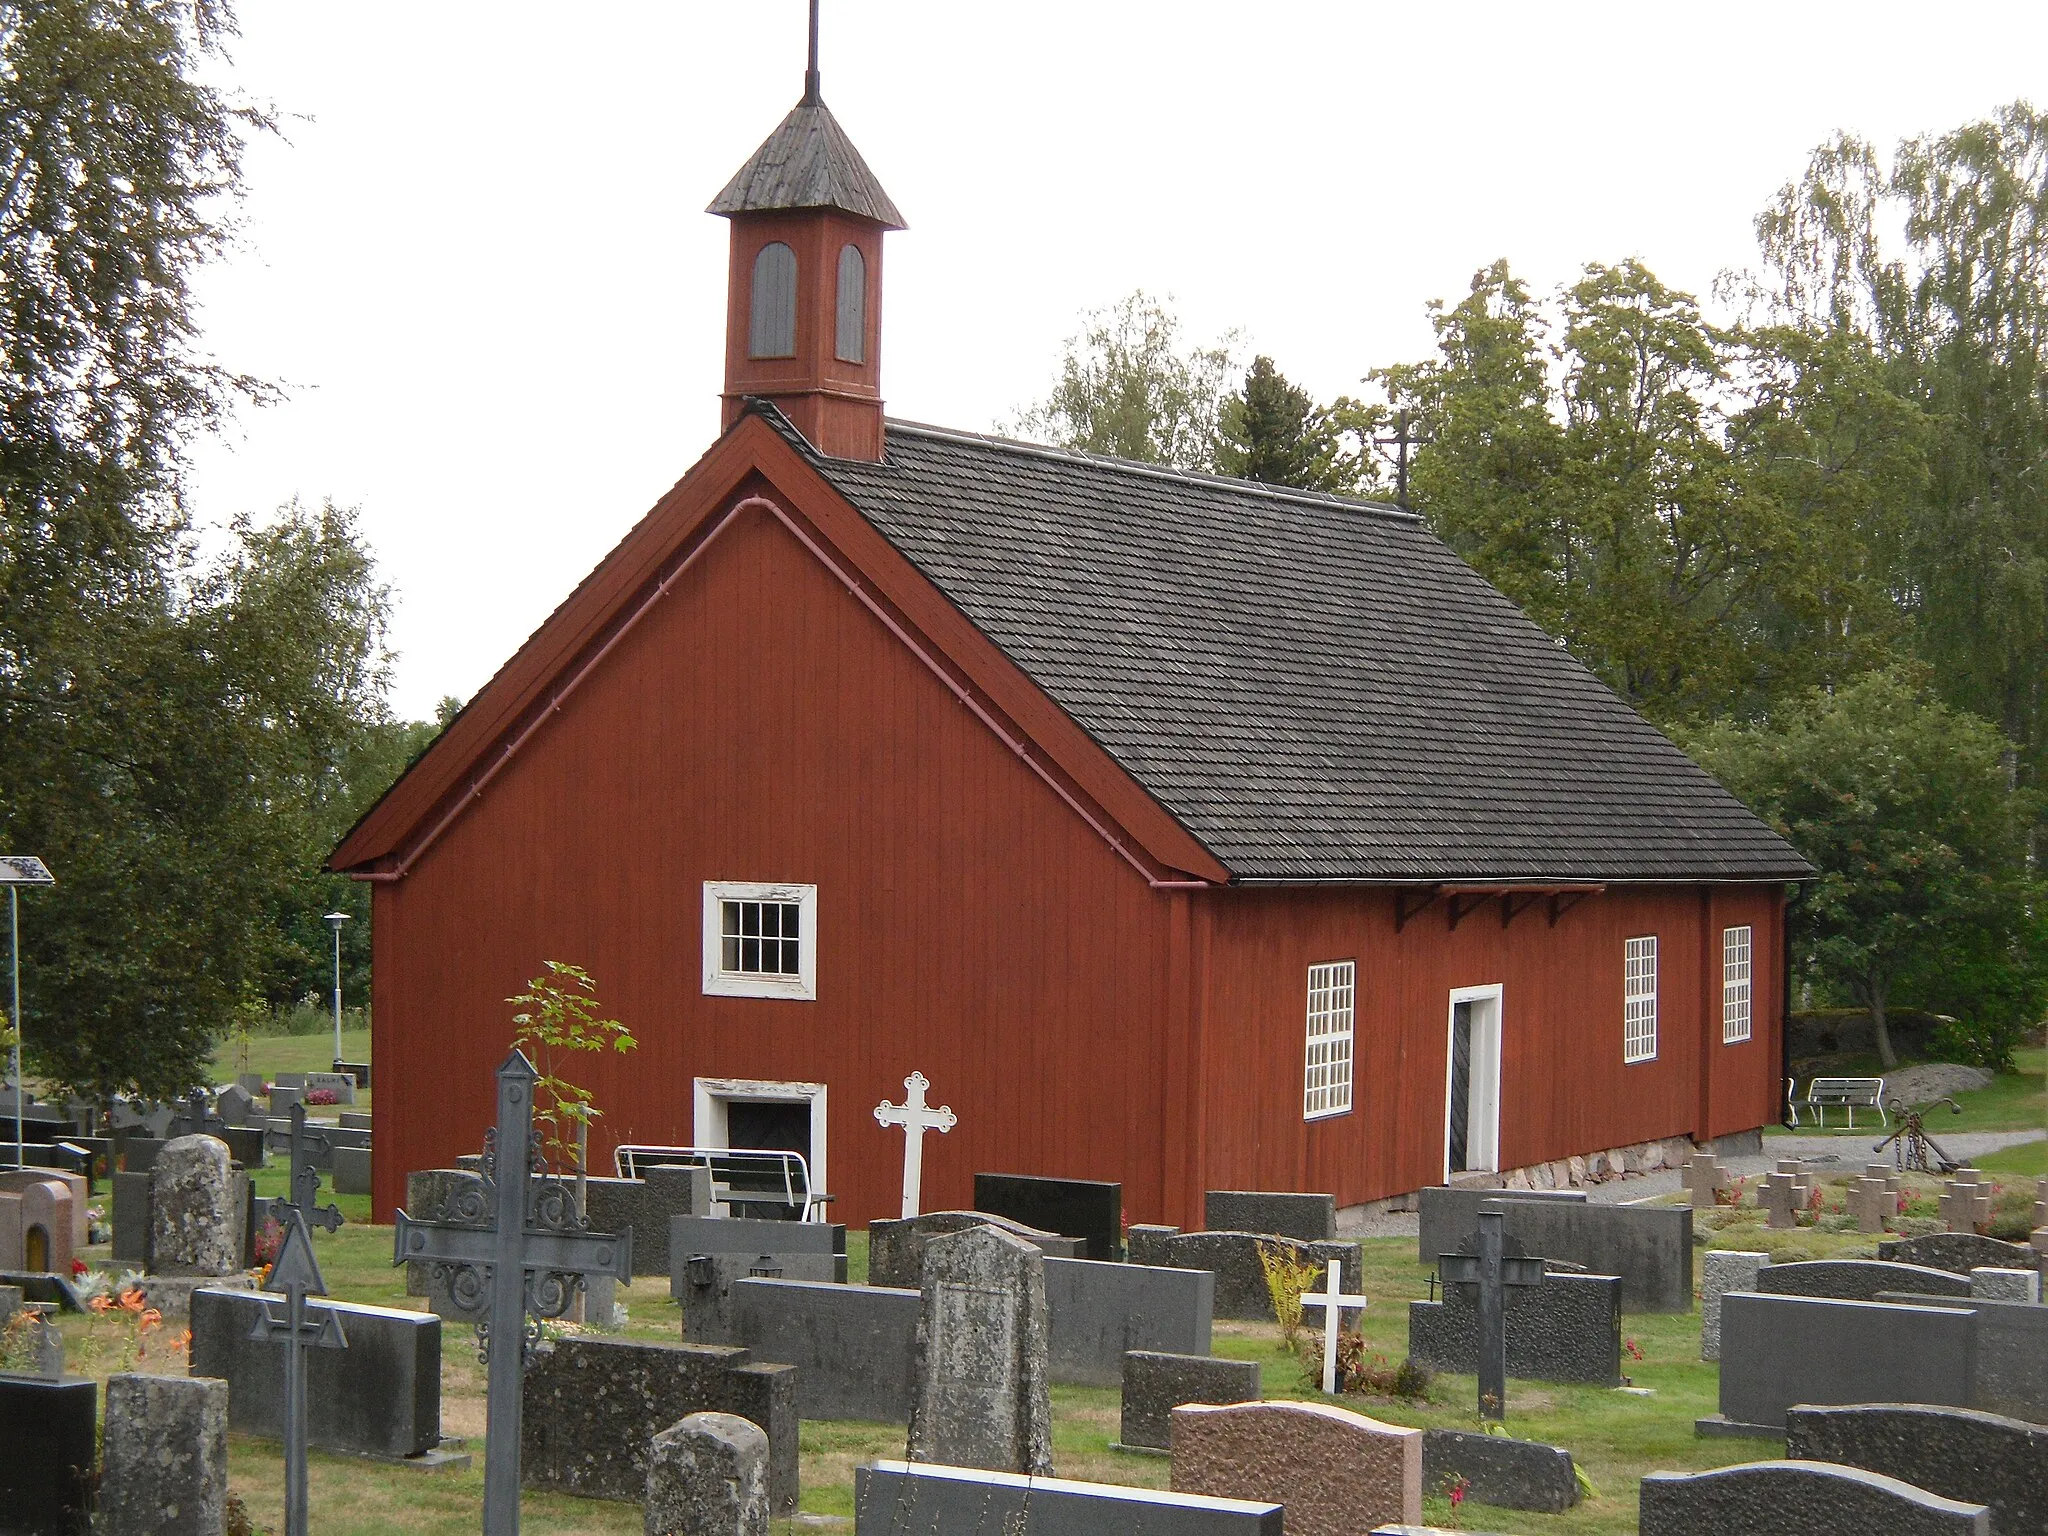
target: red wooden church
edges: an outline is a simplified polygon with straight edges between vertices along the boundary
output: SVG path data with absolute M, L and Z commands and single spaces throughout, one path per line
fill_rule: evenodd
M 871 1113 L 921 1069 L 960 1124 L 927 1144 L 925 1207 L 966 1205 L 977 1169 L 1122 1180 L 1131 1219 L 1197 1223 L 1207 1187 L 1330 1190 L 1343 1205 L 1664 1137 L 1723 1138 L 1777 1119 L 1786 885 L 1809 872 L 1797 855 L 1402 510 L 884 419 L 880 385 L 883 236 L 904 221 L 820 98 L 813 72 L 804 98 L 710 207 L 732 224 L 724 434 L 532 637 L 334 852 L 333 866 L 372 882 L 379 1219 L 403 1198 L 405 1174 L 478 1147 L 510 1029 L 505 1001 L 550 958 L 583 964 L 640 1046 L 592 1063 L 601 1141 L 799 1147 L 850 1222 L 897 1213 L 903 1140 Z

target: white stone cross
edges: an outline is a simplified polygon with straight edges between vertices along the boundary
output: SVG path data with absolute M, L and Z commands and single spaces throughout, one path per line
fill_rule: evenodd
M 957 1118 L 948 1106 L 929 1108 L 925 1096 L 930 1084 L 921 1072 L 915 1071 L 905 1079 L 906 1100 L 900 1107 L 885 1100 L 873 1110 L 875 1117 L 882 1126 L 901 1126 L 906 1133 L 901 1217 L 908 1219 L 920 1214 L 923 1136 L 928 1129 L 946 1133 L 957 1123 Z
M 1302 1307 L 1318 1306 L 1324 1308 L 1324 1360 L 1322 1390 L 1329 1395 L 1337 1394 L 1337 1348 L 1341 1313 L 1344 1308 L 1365 1309 L 1369 1299 L 1362 1295 L 1348 1295 L 1341 1292 L 1341 1261 L 1331 1260 L 1328 1266 L 1325 1291 L 1304 1293 L 1299 1300 Z

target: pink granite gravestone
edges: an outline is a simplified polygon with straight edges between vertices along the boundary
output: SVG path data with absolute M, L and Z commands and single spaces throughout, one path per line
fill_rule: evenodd
M 1283 1504 L 1287 1536 L 1368 1536 L 1378 1525 L 1421 1523 L 1423 1437 L 1420 1430 L 1389 1425 L 1336 1406 L 1285 1400 L 1223 1405 L 1190 1404 L 1173 1408 L 1171 1489 L 1178 1492 Z

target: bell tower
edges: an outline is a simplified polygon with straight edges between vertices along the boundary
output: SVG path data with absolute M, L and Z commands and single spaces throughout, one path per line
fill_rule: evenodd
M 731 426 L 749 395 L 772 399 L 817 451 L 829 456 L 879 461 L 883 455 L 883 404 L 879 385 L 883 235 L 906 227 L 896 207 L 822 100 L 818 61 L 818 0 L 811 0 L 809 60 L 802 99 L 706 210 L 731 221 L 728 320 L 722 426 Z

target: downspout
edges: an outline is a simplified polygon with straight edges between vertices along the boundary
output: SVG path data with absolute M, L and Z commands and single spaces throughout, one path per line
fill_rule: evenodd
M 1779 1021 L 1780 1055 L 1778 1086 L 1781 1097 L 1779 1124 L 1790 1124 L 1791 1106 L 1789 1032 L 1789 1020 L 1792 1002 L 1790 912 L 1802 894 L 1802 887 L 1795 882 L 1786 887 L 1781 912 L 1780 935 L 1781 1005 Z

